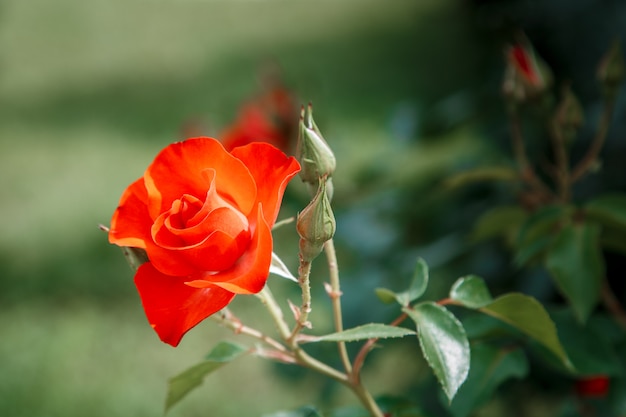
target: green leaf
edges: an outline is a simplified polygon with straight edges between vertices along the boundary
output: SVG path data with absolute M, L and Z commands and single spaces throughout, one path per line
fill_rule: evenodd
M 581 322 L 585 321 L 596 305 L 599 300 L 602 280 L 604 276 L 604 264 L 599 245 L 599 236 L 600 230 L 599 226 L 589 223 L 583 223 L 565 226 L 561 231 L 547 254 L 546 266 L 560 290 L 569 302 Z
M 541 209 L 529 216 L 521 226 L 516 241 L 515 259 L 514 261 L 516 265 L 521 266 L 534 259 L 541 257 L 550 245 L 554 239 L 554 232 L 558 230 L 559 224 L 568 218 L 572 208 L 568 206 L 549 206 Z
M 537 211 L 527 218 L 520 228 L 517 240 L 518 245 L 524 245 L 534 241 L 538 238 L 551 234 L 554 230 L 558 222 L 564 220 L 572 210 L 572 208 L 568 206 L 547 206 Z
M 499 236 L 514 233 L 519 227 L 528 215 L 523 209 L 518 206 L 500 206 L 492 209 L 483 214 L 474 226 L 471 237 L 475 241 L 480 241 L 490 239 Z
M 414 272 L 411 284 L 407 290 L 402 292 L 397 293 L 385 288 L 377 288 L 375 291 L 378 298 L 384 303 L 389 304 L 395 301 L 403 306 L 407 306 L 412 302 L 422 296 L 427 289 L 429 273 L 427 264 L 423 259 L 419 258 Z
M 248 349 L 236 344 L 228 342 L 221 342 L 213 348 L 206 357 L 204 361 L 190 368 L 178 375 L 170 379 L 168 385 L 168 393 L 166 401 L 165 410 L 168 410 L 186 396 L 190 392 L 203 383 L 205 376 L 238 357 Z
M 518 339 L 526 337 L 518 329 L 492 316 L 484 314 L 471 314 L 463 317 L 462 323 L 468 337 L 471 341 L 482 340 L 488 341 L 503 340 L 510 345 L 514 343 L 512 339 Z
M 406 306 L 423 295 L 426 290 L 428 284 L 429 272 L 426 262 L 421 258 L 419 258 L 413 275 L 413 279 L 408 290 L 396 294 L 396 299 L 401 305 Z
M 338 341 L 348 342 L 371 339 L 374 338 L 397 338 L 415 334 L 414 330 L 407 329 L 402 327 L 398 327 L 375 323 L 370 323 L 343 331 L 329 334 L 315 338 L 311 342 L 327 341 L 328 342 L 340 342 Z
M 511 293 L 502 296 L 496 299 L 491 303 L 479 309 L 482 312 L 505 322 L 513 326 L 545 347 L 551 352 L 567 367 L 571 369 L 572 365 L 558 338 L 556 326 L 544 308 L 537 300 L 532 297 L 517 293 Z
M 586 214 L 590 217 L 599 221 L 603 224 L 609 226 L 617 226 L 626 229 L 626 194 L 610 194 L 601 196 L 590 201 L 585 207 Z
M 612 251 L 621 253 L 622 255 L 626 255 L 626 229 L 614 228 L 603 228 L 601 232 L 600 239 L 600 243 L 602 247 Z
M 518 267 L 522 267 L 541 257 L 551 245 L 555 239 L 554 235 L 548 235 L 539 237 L 535 240 L 530 242 L 529 243 L 518 248 L 514 257 L 514 264 Z
M 303 406 L 296 410 L 290 411 L 283 411 L 270 414 L 265 414 L 261 417 L 323 417 L 319 413 L 314 407 L 308 406 Z
M 491 397 L 498 386 L 508 379 L 513 378 L 524 378 L 528 372 L 528 360 L 521 349 L 499 348 L 491 345 L 477 344 L 472 346 L 471 353 L 471 368 L 466 382 L 462 385 L 450 406 L 451 414 L 455 417 L 466 417 L 472 415 L 475 410 L 486 403 Z
M 620 334 L 620 328 L 611 321 L 605 323 L 600 316 L 592 316 L 583 326 L 574 316 L 570 308 L 552 314 L 559 331 L 559 337 L 578 375 L 594 375 L 603 374 L 613 376 L 620 374 L 620 361 L 611 339 L 612 336 Z
M 414 309 L 407 308 L 403 309 L 416 324 L 418 332 L 418 337 L 423 354 L 443 388 L 446 395 L 451 400 L 467 377 L 470 365 L 470 352 L 468 340 L 463 327 L 456 317 L 445 308 L 432 302 L 424 302 L 416 305 Z
M 445 181 L 445 185 L 451 188 L 455 188 L 467 185 L 473 183 L 491 181 L 503 181 L 510 182 L 518 180 L 518 175 L 516 171 L 508 167 L 482 167 L 469 170 L 452 176 Z
M 376 294 L 380 301 L 386 304 L 390 304 L 396 302 L 397 302 L 397 294 L 394 292 L 386 288 L 376 288 L 375 290 L 375 294 Z
M 480 308 L 490 303 L 493 299 L 483 279 L 477 276 L 470 275 L 468 276 L 459 278 L 453 285 L 450 291 L 450 298 L 459 302 L 466 307 L 471 308 Z

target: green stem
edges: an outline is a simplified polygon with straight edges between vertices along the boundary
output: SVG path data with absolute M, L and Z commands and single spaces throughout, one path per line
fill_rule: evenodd
M 310 356 L 299 346 L 294 348 L 294 353 L 297 363 L 312 370 L 314 370 L 352 388 L 347 375 Z
M 311 262 L 303 260 L 300 256 L 300 264 L 298 270 L 299 275 L 298 282 L 301 288 L 302 296 L 302 304 L 297 315 L 296 323 L 289 338 L 290 341 L 295 340 L 299 332 L 305 327 L 310 327 L 308 320 L 309 313 L 311 312 L 311 303 L 310 280 Z
M 268 286 L 256 295 L 266 307 L 276 326 L 282 338 L 287 344 L 288 349 L 292 351 L 296 362 L 302 366 L 315 371 L 339 382 L 346 386 L 353 391 L 363 405 L 373 417 L 385 417 L 369 392 L 362 384 L 360 379 L 354 379 L 347 374 L 337 370 L 322 362 L 312 357 L 299 346 L 297 339 L 290 330 L 285 320 L 281 309 L 270 290 Z M 310 271 L 310 262 L 308 268 Z M 308 272 L 306 275 L 308 281 Z
M 266 286 L 257 296 L 266 307 L 276 326 L 283 340 L 288 343 L 289 348 L 293 351 L 294 356 L 298 364 L 318 372 L 342 383 L 348 385 L 348 376 L 325 364 L 307 354 L 298 344 L 296 340 L 292 337 L 292 333 L 284 320 L 284 316 L 280 307 L 276 301 L 268 286 Z
M 358 353 L 354 361 L 353 370 L 351 375 L 353 380 L 360 381 L 360 377 L 361 369 L 364 363 L 365 359 L 367 355 L 373 348 L 375 344 L 380 338 L 373 338 L 367 340 L 361 348 Z M 406 313 L 403 313 L 389 324 L 392 326 L 397 326 L 403 322 L 408 316 Z
M 550 130 L 556 164 L 556 179 L 558 187 L 558 191 L 559 197 L 562 203 L 567 203 L 570 197 L 571 181 L 569 162 L 569 158 L 565 146 L 565 141 L 562 134 L 561 129 L 557 122 L 553 121 L 550 127 Z
M 272 230 L 275 230 L 283 226 L 291 223 L 295 221 L 295 216 L 293 216 L 276 222 L 272 228 Z
M 626 312 L 613 292 L 610 287 L 608 283 L 605 278 L 602 287 L 601 298 L 605 308 L 609 311 L 620 327 L 626 330 Z
M 291 333 L 287 324 L 284 319 L 283 313 L 280 307 L 273 296 L 267 284 L 257 296 L 266 307 L 276 326 L 282 339 L 287 340 L 289 339 Z
M 350 387 L 370 414 L 373 417 L 385 417 L 382 411 L 377 404 L 374 399 L 369 392 L 363 385 L 359 383 L 360 384 L 350 385 Z
M 329 296 L 331 300 L 333 312 L 334 322 L 336 332 L 340 332 L 343 331 L 343 324 L 341 302 L 341 293 L 337 259 L 333 239 L 331 239 L 324 244 L 324 249 L 328 264 L 329 269 L 330 287 Z M 341 341 L 338 344 L 338 348 L 341 360 L 345 370 L 349 375 L 352 371 L 352 367 L 345 342 Z
M 593 167 L 604 144 L 605 139 L 608 132 L 614 109 L 615 100 L 610 98 L 606 105 L 595 136 L 586 154 L 574 169 L 571 176 L 571 182 L 573 183 L 581 178 Z
M 552 192 L 549 187 L 545 185 L 535 172 L 527 157 L 526 151 L 521 129 L 521 123 L 518 115 L 516 111 L 510 109 L 509 116 L 509 121 L 511 132 L 511 141 L 514 155 L 522 180 L 531 186 L 542 199 L 550 199 L 552 195 Z
M 251 328 L 243 324 L 240 319 L 235 316 L 227 309 L 223 309 L 220 313 L 210 316 L 210 319 L 230 329 L 237 334 L 243 334 L 252 337 L 261 341 L 281 352 L 285 352 L 287 351 L 286 347 L 276 340 L 253 328 Z

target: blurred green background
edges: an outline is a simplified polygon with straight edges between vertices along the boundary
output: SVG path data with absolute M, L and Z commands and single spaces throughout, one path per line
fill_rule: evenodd
M 220 338 L 238 339 L 208 321 L 189 333 L 177 350 L 161 343 L 147 324 L 132 282 L 132 273 L 117 248 L 110 246 L 97 224 L 107 224 L 124 188 L 140 175 L 162 146 L 182 138 L 183 127 L 191 121 L 212 135 L 234 120 L 239 105 L 257 91 L 259 68 L 270 59 L 281 67 L 285 82 L 303 102 L 313 101 L 316 120 L 337 154 L 336 197 L 340 264 L 345 272 L 346 322 L 350 325 L 380 319 L 390 312 L 375 307 L 374 287 L 400 285 L 418 254 L 450 280 L 460 271 L 495 275 L 508 270 L 497 247 L 483 246 L 471 254 L 462 240 L 469 224 L 491 201 L 504 198 L 505 189 L 475 188 L 452 198 L 439 188 L 444 176 L 482 161 L 506 161 L 502 106 L 498 95 L 502 69 L 502 45 L 510 30 L 524 28 L 541 35 L 546 52 L 563 51 L 563 39 L 541 31 L 551 8 L 517 7 L 524 2 L 459 2 L 450 0 L 236 1 L 214 0 L 56 0 L 4 0 L 0 5 L 0 293 L 0 416 L 161 416 L 168 378 L 196 363 Z M 212 376 L 168 415 L 175 416 L 256 416 L 309 403 L 331 405 L 354 404 L 350 393 L 334 390 L 306 374 L 281 370 L 249 356 Z M 374 393 L 401 392 L 428 373 L 420 362 L 409 366 L 405 350 L 416 346 L 401 344 L 374 358 L 366 378 Z M 606 25 L 595 33 L 589 57 L 575 61 L 553 59 L 562 68 L 579 68 L 588 79 L 588 68 L 576 65 L 586 59 L 593 66 L 614 33 Z M 277 251 L 293 267 L 295 234 L 291 229 L 277 233 Z M 284 216 L 298 211 L 305 203 L 296 183 L 288 192 Z M 255 299 L 239 297 L 234 305 L 254 319 Z M 560 1 L 552 3 L 572 12 L 559 22 L 567 28 L 581 11 Z M 323 319 L 328 306 L 319 285 L 317 316 Z M 274 279 L 279 292 L 293 293 L 289 283 Z M 617 159 L 625 147 L 611 142 Z M 585 95 L 593 111 L 594 92 Z M 582 81 L 583 93 L 595 90 Z M 602 16 L 615 16 L 607 5 Z M 625 180 L 612 176 L 618 187 Z

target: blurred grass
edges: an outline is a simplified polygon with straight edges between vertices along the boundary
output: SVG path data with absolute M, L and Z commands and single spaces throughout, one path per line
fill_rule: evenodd
M 279 0 L 257 1 L 152 1 L 6 0 L 0 4 L 0 215 L 3 220 L 0 244 L 0 416 L 152 416 L 162 414 L 166 380 L 196 362 L 226 332 L 207 322 L 191 332 L 177 350 L 160 343 L 146 322 L 132 283 L 132 274 L 116 248 L 108 246 L 105 235 L 97 230 L 98 223 L 107 224 L 123 189 L 141 173 L 159 149 L 180 137 L 181 125 L 191 118 L 199 118 L 211 135 L 232 120 L 241 101 L 255 91 L 258 66 L 270 57 L 283 68 L 286 80 L 305 101 L 314 101 L 318 123 L 336 140 L 338 159 L 345 162 L 343 188 L 358 195 L 360 184 L 346 173 L 367 173 L 381 153 L 392 159 L 398 154 L 412 177 L 420 171 L 419 154 L 426 170 L 440 169 L 453 161 L 459 153 L 472 151 L 472 142 L 460 137 L 457 154 L 444 146 L 425 148 L 390 148 L 389 121 L 397 104 L 408 101 L 418 107 L 454 91 L 473 71 L 475 60 L 454 66 L 456 52 L 473 44 L 453 2 L 396 0 L 389 2 L 362 0 L 308 2 Z M 251 416 L 320 400 L 315 380 L 284 381 L 268 371 L 268 365 L 251 357 L 222 370 L 173 411 L 171 415 Z M 335 401 L 353 401 L 342 394 Z M 373 382 L 384 390 L 384 380 Z M 382 182 L 379 189 L 396 185 Z

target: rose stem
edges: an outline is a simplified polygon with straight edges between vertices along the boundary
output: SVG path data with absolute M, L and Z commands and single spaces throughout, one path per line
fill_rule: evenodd
M 286 323 L 281 309 L 267 285 L 257 296 L 263 303 L 266 307 L 278 329 L 281 336 L 289 345 L 295 356 L 297 363 L 308 368 L 316 371 L 344 384 L 348 384 L 348 379 L 347 375 L 323 363 L 307 354 L 297 343 L 297 341 L 291 337 L 292 335 Z
M 552 143 L 556 161 L 556 179 L 558 186 L 559 196 L 562 203 L 566 203 L 569 201 L 570 195 L 571 178 L 569 164 L 569 159 L 565 147 L 564 139 L 561 130 L 556 121 L 552 121 L 550 128 Z
M 331 239 L 324 244 L 324 249 L 328 264 L 330 283 L 330 289 L 329 296 L 331 299 L 334 318 L 334 323 L 336 332 L 340 332 L 343 331 L 343 326 L 341 302 L 341 295 L 338 265 L 334 243 L 333 239 Z M 349 375 L 352 371 L 352 366 L 346 348 L 345 342 L 341 341 L 338 344 L 339 354 L 345 370 Z
M 552 193 L 549 188 L 545 185 L 537 175 L 529 162 L 527 157 L 523 138 L 521 130 L 521 126 L 519 116 L 515 110 L 511 110 L 509 113 L 509 121 L 511 133 L 511 139 L 513 151 L 518 167 L 520 171 L 522 180 L 535 188 L 540 195 L 550 197 Z
M 276 222 L 272 228 L 272 230 L 275 230 L 283 226 L 291 223 L 295 221 L 295 216 L 293 216 Z
M 309 369 L 314 370 L 339 382 L 351 389 L 359 399 L 363 405 L 373 417 L 385 417 L 371 395 L 361 383 L 351 378 L 346 374 L 337 370 L 307 354 L 298 344 L 297 339 L 292 337 L 292 333 L 286 323 L 281 309 L 267 285 L 263 290 L 256 295 L 266 307 L 276 326 L 282 338 L 287 342 L 295 357 L 297 363 Z
M 595 136 L 589 149 L 583 158 L 574 169 L 571 176 L 571 181 L 574 182 L 580 179 L 593 165 L 596 161 L 604 143 L 609 127 L 614 110 L 615 100 L 610 98 L 607 102 Z
M 606 279 L 605 278 L 602 286 L 601 295 L 602 301 L 604 305 L 614 318 L 620 327 L 626 330 L 626 313 L 621 305 L 619 301 L 611 289 Z
M 276 326 L 278 330 L 280 335 L 284 340 L 288 340 L 290 336 L 290 332 L 289 328 L 284 319 L 283 313 L 280 307 L 275 300 L 271 291 L 267 285 L 256 295 L 262 302 L 266 307 Z
M 311 301 L 310 282 L 309 278 L 311 269 L 311 262 L 303 260 L 301 256 L 298 271 L 299 276 L 298 281 L 302 291 L 302 304 L 297 316 L 297 321 L 288 339 L 289 342 L 295 339 L 302 328 L 308 325 L 308 317 L 311 310 Z
M 287 351 L 286 347 L 279 342 L 272 338 L 253 328 L 251 328 L 245 325 L 226 308 L 219 313 L 209 317 L 214 321 L 230 329 L 235 333 L 250 336 L 263 342 L 277 350 L 283 352 Z
M 375 344 L 380 338 L 373 338 L 367 340 L 362 347 L 355 358 L 353 370 L 351 377 L 356 381 L 360 381 L 360 372 L 363 365 L 366 357 L 368 353 L 372 350 Z M 406 313 L 402 313 L 400 316 L 393 320 L 390 324 L 392 326 L 397 326 L 401 323 L 408 317 Z

